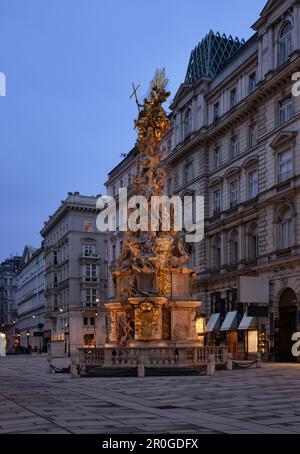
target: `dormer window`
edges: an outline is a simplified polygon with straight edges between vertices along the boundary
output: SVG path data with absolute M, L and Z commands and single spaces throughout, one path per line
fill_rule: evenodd
M 278 52 L 279 50 L 278 61 L 279 65 L 280 65 L 287 61 L 292 52 L 292 26 L 291 24 L 288 20 L 283 26 L 280 32 L 279 37 L 279 43 Z

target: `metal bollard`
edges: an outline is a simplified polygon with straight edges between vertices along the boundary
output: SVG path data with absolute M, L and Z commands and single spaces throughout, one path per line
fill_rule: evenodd
M 232 355 L 233 354 L 229 353 L 227 355 L 226 368 L 228 371 L 232 371 L 233 368 Z
M 261 368 L 262 366 L 261 356 L 262 356 L 260 352 L 257 352 L 256 355 L 256 368 Z
M 209 376 L 213 376 L 215 373 L 215 356 L 214 354 L 210 354 L 208 357 L 207 371 L 207 375 Z

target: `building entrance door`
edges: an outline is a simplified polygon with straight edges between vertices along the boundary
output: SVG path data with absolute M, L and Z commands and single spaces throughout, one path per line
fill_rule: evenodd
M 232 355 L 233 360 L 237 359 L 238 349 L 238 335 L 237 331 L 230 331 L 228 334 L 228 345 L 229 351 Z
M 295 292 L 291 289 L 287 289 L 281 296 L 279 304 L 279 361 L 296 361 L 292 354 L 292 336 L 297 330 L 297 313 L 296 296 Z

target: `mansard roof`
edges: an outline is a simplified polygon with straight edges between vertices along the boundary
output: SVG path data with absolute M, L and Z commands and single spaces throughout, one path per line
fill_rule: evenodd
M 191 53 L 191 54 L 185 80 L 185 84 L 192 84 L 202 78 L 213 78 L 218 75 L 224 66 L 245 43 L 245 41 L 237 38 L 234 39 L 231 35 L 228 38 L 224 33 L 223 35 L 210 31 L 196 47 Z

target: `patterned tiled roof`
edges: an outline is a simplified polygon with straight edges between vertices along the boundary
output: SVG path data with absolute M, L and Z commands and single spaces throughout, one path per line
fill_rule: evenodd
M 235 39 L 230 35 L 228 38 L 225 34 L 221 35 L 212 31 L 210 31 L 196 47 L 191 53 L 190 59 L 186 76 L 185 83 L 191 84 L 203 77 L 214 78 L 222 69 L 228 60 L 245 44 L 244 40 Z

